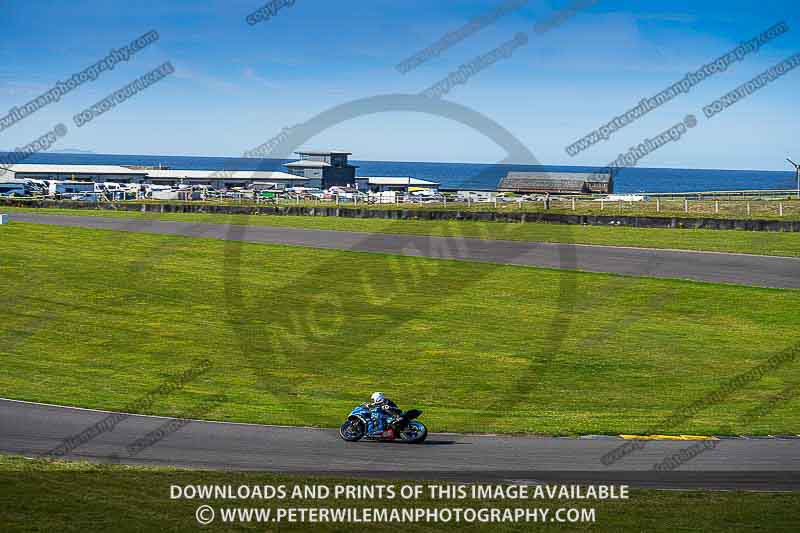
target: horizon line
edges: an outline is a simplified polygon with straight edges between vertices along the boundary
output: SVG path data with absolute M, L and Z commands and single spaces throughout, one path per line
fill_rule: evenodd
M 273 160 L 278 161 L 295 159 L 278 157 L 266 158 L 231 156 L 193 155 L 175 154 L 142 154 L 120 153 L 101 153 L 82 150 L 76 148 L 77 152 L 40 152 L 31 154 L 31 158 L 38 156 L 55 156 L 68 155 L 91 156 L 113 156 L 146 157 L 150 158 L 167 157 L 201 158 L 206 159 L 266 160 Z M 362 162 L 389 163 L 421 163 L 500 166 L 568 167 L 600 169 L 609 168 L 608 165 L 580 165 L 532 163 L 502 163 L 497 162 L 433 161 L 396 160 L 380 159 L 355 159 L 351 161 Z M 676 170 L 709 171 L 752 172 L 783 172 L 795 174 L 796 170 L 776 170 L 752 168 L 710 168 L 700 167 L 696 168 L 688 167 L 634 166 L 636 167 L 621 167 L 619 171 L 634 169 L 647 170 Z M 0 149 L 0 153 L 13 153 L 15 152 Z

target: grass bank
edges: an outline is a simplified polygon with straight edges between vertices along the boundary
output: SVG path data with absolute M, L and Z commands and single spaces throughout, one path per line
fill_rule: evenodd
M 396 220 L 301 216 L 143 213 L 139 212 L 80 209 L 49 209 L 1 208 L 2 213 L 31 212 L 43 214 L 96 216 L 211 223 L 237 224 L 364 232 L 445 236 L 458 236 L 487 239 L 498 239 L 537 242 L 552 242 L 725 252 L 800 257 L 800 233 L 754 232 L 728 230 L 672 229 L 562 225 L 539 223 L 505 223 L 497 222 Z
M 796 361 L 781 365 L 759 379 L 734 390 L 673 427 L 658 425 L 673 413 L 723 386 L 728 380 L 800 341 L 800 291 L 774 290 L 394 256 L 16 223 L 0 228 L 0 271 L 4 290 L 0 294 L 0 389 L 6 397 L 122 411 L 201 359 L 211 360 L 211 369 L 179 390 L 157 397 L 140 410 L 153 414 L 185 416 L 221 393 L 225 397 L 201 418 L 296 425 L 336 426 L 349 409 L 375 390 L 383 390 L 402 405 L 422 408 L 431 431 L 532 432 L 549 434 L 682 433 L 796 434 L 800 428 L 800 395 L 791 393 L 800 380 Z
M 500 524 L 374 523 L 369 526 L 370 531 L 396 531 L 399 526 L 408 531 L 433 531 L 446 530 L 507 532 L 548 530 L 635 531 L 794 531 L 798 524 L 796 510 L 800 504 L 799 493 L 690 492 L 631 490 L 627 500 L 446 500 L 424 497 L 402 501 L 383 499 L 346 500 L 332 497 L 322 500 L 290 498 L 294 486 L 371 484 L 363 480 L 304 478 L 255 473 L 229 473 L 36 460 L 0 455 L 0 520 L 4 531 L 198 531 L 195 510 L 204 503 L 213 506 L 219 515 L 222 507 L 265 508 L 276 514 L 278 508 L 426 508 L 547 508 L 551 519 L 559 508 L 594 509 L 594 523 Z M 290 496 L 283 500 L 212 500 L 170 499 L 170 485 L 284 486 Z M 343 531 L 348 524 L 282 523 L 279 530 Z M 218 518 L 210 528 L 216 531 L 263 530 L 266 524 L 221 524 Z M 380 482 L 393 485 L 398 493 L 400 485 L 417 482 Z

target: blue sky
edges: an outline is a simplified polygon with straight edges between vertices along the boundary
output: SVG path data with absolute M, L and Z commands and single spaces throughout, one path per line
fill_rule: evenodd
M 52 2 L 4 1 L 4 25 L 0 45 L 0 115 L 29 100 L 149 30 L 158 30 L 161 39 L 123 63 L 0 133 L 0 148 L 12 148 L 26 144 L 62 121 L 70 131 L 54 148 L 75 148 L 102 153 L 237 156 L 275 136 L 282 128 L 306 121 L 320 112 L 355 99 L 391 93 L 419 93 L 468 62 L 526 31 L 530 42 L 482 71 L 444 97 L 494 119 L 527 146 L 542 164 L 604 165 L 631 146 L 666 129 L 693 112 L 701 123 L 678 142 L 667 145 L 640 162 L 640 166 L 694 168 L 787 169 L 784 157 L 799 157 L 800 67 L 711 120 L 702 116 L 703 106 L 800 50 L 800 21 L 794 1 L 600 1 L 542 36 L 531 32 L 534 25 L 570 3 L 566 1 L 532 1 L 405 75 L 393 66 L 476 17 L 501 5 L 507 0 L 399 1 L 378 0 L 345 2 L 297 0 L 266 21 L 250 26 L 244 18 L 265 3 L 246 0 L 212 1 Z M 507 153 L 479 132 L 452 120 L 416 112 L 383 112 L 349 120 L 319 133 L 308 146 L 346 148 L 361 160 L 496 162 Z M 781 20 L 791 29 L 741 61 L 575 157 L 569 157 L 563 148 L 622 112 Z M 71 117 L 165 61 L 172 61 L 176 72 L 79 129 Z

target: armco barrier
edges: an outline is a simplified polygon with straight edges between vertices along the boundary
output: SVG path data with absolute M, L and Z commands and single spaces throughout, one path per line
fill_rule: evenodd
M 603 226 L 622 226 L 648 228 L 668 228 L 792 232 L 800 232 L 800 221 L 792 221 L 757 219 L 732 219 L 720 218 L 590 215 L 537 212 L 533 213 L 420 209 L 388 209 L 322 206 L 317 207 L 303 206 L 247 206 L 182 203 L 97 203 L 66 201 L 0 199 L 0 206 L 38 208 L 82 209 L 174 213 L 205 213 L 228 214 L 318 216 L 407 220 L 454 220 L 512 222 L 518 223 L 537 222 L 560 224 Z

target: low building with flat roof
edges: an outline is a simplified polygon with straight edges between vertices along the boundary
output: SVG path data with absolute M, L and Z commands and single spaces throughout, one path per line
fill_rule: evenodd
M 613 177 L 611 171 L 603 171 L 591 173 L 563 172 L 508 172 L 505 178 L 501 180 L 497 190 L 502 192 L 529 193 L 577 194 L 596 193 L 607 194 L 613 192 Z
M 109 165 L 64 165 L 42 164 L 17 164 L 0 170 L 0 178 L 27 179 L 54 181 L 80 181 L 134 183 L 140 183 L 146 179 L 147 171 L 128 168 L 123 166 Z
M 314 185 L 312 180 L 301 176 L 279 171 L 248 171 L 186 170 L 144 167 L 131 167 L 111 165 L 63 165 L 41 164 L 20 164 L 5 168 L 0 168 L 0 179 L 29 179 L 53 181 L 80 181 L 128 183 L 148 183 L 162 185 L 207 185 L 217 188 L 224 188 L 248 186 L 254 182 L 272 182 L 286 187 L 305 186 L 318 186 L 319 182 Z

